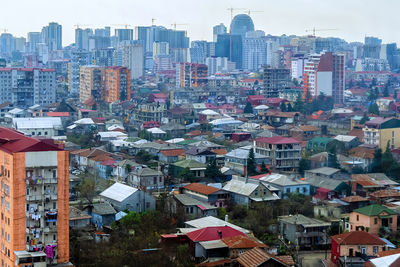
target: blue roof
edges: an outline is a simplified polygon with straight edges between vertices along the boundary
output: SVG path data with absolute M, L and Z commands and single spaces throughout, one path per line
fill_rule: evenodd
M 386 243 L 389 248 L 391 248 L 395 249 L 397 247 L 395 245 L 388 240 L 384 238 L 379 237 L 380 239 Z

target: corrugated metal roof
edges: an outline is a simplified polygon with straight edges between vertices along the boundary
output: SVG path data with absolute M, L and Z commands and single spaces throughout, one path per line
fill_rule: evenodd
M 137 191 L 138 191 L 138 189 L 122 184 L 117 182 L 99 194 L 102 196 L 116 201 L 121 202 L 131 195 Z

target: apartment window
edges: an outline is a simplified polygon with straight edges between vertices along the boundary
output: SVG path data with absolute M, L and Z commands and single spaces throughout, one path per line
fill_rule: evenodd
M 57 203 L 55 202 L 53 202 L 53 209 L 56 209 L 57 207 Z
M 56 241 L 56 235 L 53 235 L 53 241 Z
M 378 224 L 378 222 L 377 218 L 374 218 L 374 224 Z
M 33 133 L 30 135 L 34 136 L 35 134 L 35 132 L 31 132 Z
M 378 253 L 378 246 L 373 246 L 373 253 L 374 255 Z
M 357 221 L 359 221 L 359 215 L 357 215 L 356 218 Z
M 53 178 L 56 178 L 57 174 L 57 171 L 55 170 L 52 171 L 53 175 Z
M 156 184 L 157 182 L 157 177 L 153 177 L 153 184 Z

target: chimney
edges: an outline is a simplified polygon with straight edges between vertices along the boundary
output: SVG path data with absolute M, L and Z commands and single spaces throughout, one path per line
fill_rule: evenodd
M 228 214 L 226 214 L 225 217 L 225 226 L 227 226 L 228 222 Z

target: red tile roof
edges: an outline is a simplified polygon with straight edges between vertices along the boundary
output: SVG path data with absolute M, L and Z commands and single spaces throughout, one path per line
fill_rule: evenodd
M 161 152 L 164 156 L 168 157 L 169 156 L 178 156 L 183 155 L 185 154 L 185 150 L 183 149 L 171 149 L 169 150 L 162 150 Z
M 378 252 L 378 257 L 383 257 L 392 255 L 400 253 L 400 248 L 395 249 L 386 251 L 384 251 Z
M 69 116 L 69 112 L 48 112 L 45 114 L 49 117 L 67 117 Z
M 352 180 L 358 184 L 364 187 L 381 187 L 380 185 L 372 181 L 370 177 L 366 174 L 353 174 L 352 176 Z
M 365 201 L 369 201 L 369 200 L 363 197 L 359 196 L 349 196 L 347 197 L 341 199 L 341 200 L 346 202 L 349 203 L 356 202 Z
M 275 256 L 272 255 L 266 252 L 259 248 L 254 248 L 252 249 L 247 251 L 240 255 L 237 259 L 238 263 L 239 261 L 240 266 L 247 267 L 256 267 L 260 266 L 267 261 L 271 259 L 273 260 L 271 261 L 277 261 L 283 264 L 283 266 L 291 266 L 290 263 L 292 263 L 293 259 L 290 260 L 289 257 Z
M 261 137 L 254 140 L 257 142 L 258 142 L 270 144 L 300 144 L 301 142 L 294 138 L 291 138 L 279 136 L 274 136 L 272 137 Z
M 214 193 L 220 190 L 220 189 L 202 184 L 196 183 L 193 183 L 186 185 L 184 188 L 188 190 L 200 193 L 205 195 L 209 195 Z
M 244 236 L 245 234 L 242 232 L 231 227 L 227 226 L 219 226 L 217 227 L 207 227 L 187 233 L 188 238 L 194 242 L 196 242 L 218 240 L 225 237 L 231 237 L 240 235 Z
M 374 235 L 364 231 L 351 231 L 353 232 L 349 232 L 333 236 L 330 238 L 340 245 L 342 244 L 345 245 L 383 245 L 387 244 L 378 237 Z
M 221 240 L 230 248 L 239 248 L 237 249 L 246 248 L 250 248 L 259 247 L 266 248 L 267 246 L 263 243 L 258 241 L 253 238 L 252 238 L 245 236 L 239 235 L 237 236 L 236 236 L 224 238 Z
M 400 197 L 400 192 L 394 189 L 382 189 L 384 190 L 379 190 L 374 192 L 370 194 L 370 197 L 377 198 L 395 197 Z
M 48 151 L 57 151 L 64 150 L 55 144 L 51 144 L 47 141 L 43 140 L 39 140 L 34 138 L 28 137 L 17 131 L 12 129 L 0 127 L 0 149 L 8 153 L 21 152 L 25 152 Z

